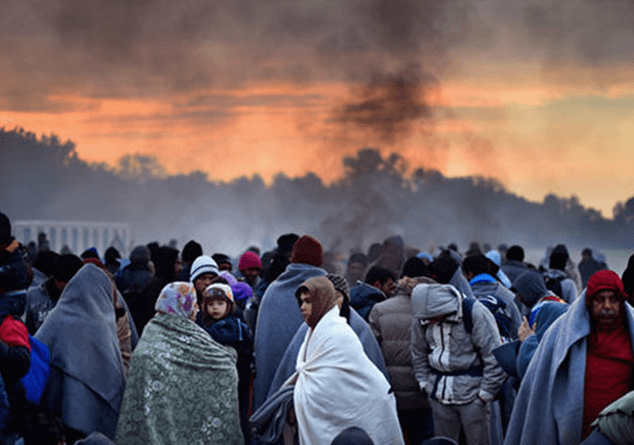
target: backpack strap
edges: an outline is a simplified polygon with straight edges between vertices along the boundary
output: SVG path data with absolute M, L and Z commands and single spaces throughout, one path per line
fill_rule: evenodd
M 468 334 L 472 333 L 473 326 L 473 322 L 472 315 L 473 306 L 476 300 L 474 298 L 466 297 L 462 300 L 463 318 L 463 322 L 466 330 Z

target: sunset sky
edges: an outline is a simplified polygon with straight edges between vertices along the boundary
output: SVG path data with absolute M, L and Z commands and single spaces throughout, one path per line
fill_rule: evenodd
M 449 175 L 480 174 L 497 178 L 512 192 L 539 202 L 550 191 L 567 197 L 575 193 L 584 205 L 594 207 L 610 218 L 614 204 L 634 195 L 634 3 L 628 0 L 483 0 L 259 0 L 130 0 L 4 0 L 0 21 L 0 125 L 73 140 L 82 159 L 114 165 L 126 153 L 154 154 L 170 173 L 204 170 L 213 181 L 258 173 L 267 181 L 280 171 L 292 176 L 312 171 L 331 181 L 342 174 L 341 157 L 369 146 L 404 155 L 411 167 L 434 167 Z

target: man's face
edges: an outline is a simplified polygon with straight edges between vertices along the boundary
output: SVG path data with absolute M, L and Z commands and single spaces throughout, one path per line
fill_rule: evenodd
M 623 304 L 617 296 L 616 292 L 611 290 L 604 290 L 591 297 L 591 308 L 593 321 L 602 326 L 611 326 L 617 322 L 621 313 L 622 305 Z
M 388 278 L 388 279 L 384 284 L 379 287 L 388 298 L 391 297 L 392 294 L 395 288 L 395 284 L 393 279 L 392 278 Z
M 260 269 L 256 267 L 252 267 L 250 268 L 244 269 L 241 271 L 249 285 L 252 285 L 253 283 L 256 279 L 260 272 Z
M 212 282 L 216 275 L 212 273 L 204 273 L 197 277 L 194 281 L 194 287 L 200 296 L 204 291 Z
M 311 316 L 313 308 L 311 297 L 309 293 L 304 292 L 300 294 L 300 302 L 301 300 L 300 310 L 305 321 L 308 321 L 308 318 Z
M 347 268 L 347 276 L 351 279 L 352 283 L 356 283 L 357 280 L 362 280 L 365 270 L 365 266 L 361 263 L 350 263 Z
M 232 264 L 230 263 L 222 263 L 218 265 L 219 272 L 226 271 L 231 273 L 232 269 Z

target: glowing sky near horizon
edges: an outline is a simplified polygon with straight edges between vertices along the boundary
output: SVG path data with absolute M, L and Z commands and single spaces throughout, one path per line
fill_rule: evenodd
M 0 26 L 0 126 L 59 136 L 74 141 L 81 159 L 113 165 L 123 155 L 135 153 L 154 155 L 171 173 L 206 172 L 213 181 L 257 174 L 270 181 L 279 171 L 291 176 L 313 171 L 329 182 L 342 174 L 342 157 L 368 146 L 402 154 L 411 167 L 433 167 L 450 176 L 479 174 L 499 179 L 511 192 L 539 202 L 548 192 L 564 196 L 577 195 L 582 203 L 610 216 L 613 205 L 634 195 L 634 70 L 630 50 L 634 41 L 634 5 L 623 0 L 573 2 L 433 0 L 414 2 L 406 0 L 285 1 L 274 0 L 267 2 L 186 0 L 177 4 L 163 0 L 77 2 L 73 0 L 7 0 Z M 374 127 L 336 118 L 347 105 L 359 103 L 359 94 L 376 73 L 396 75 L 412 64 L 423 87 L 414 98 L 432 111 L 399 125 L 388 138 Z

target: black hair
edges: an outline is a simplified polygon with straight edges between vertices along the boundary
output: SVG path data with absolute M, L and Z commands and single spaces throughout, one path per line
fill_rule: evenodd
M 367 273 L 365 279 L 365 283 L 372 285 L 377 281 L 382 285 L 383 285 L 391 279 L 395 282 L 397 278 L 394 272 L 388 269 L 378 266 L 373 266 Z
M 157 250 L 153 260 L 155 265 L 155 275 L 160 278 L 171 282 L 174 280 L 175 270 L 175 265 L 178 259 L 178 250 L 168 246 L 160 246 Z
M 280 236 L 277 240 L 277 249 L 278 253 L 286 256 L 290 255 L 291 252 L 295 243 L 299 238 L 298 234 L 292 233 L 288 233 L 290 234 L 285 234 Z
M 438 283 L 443 284 L 448 284 L 458 268 L 459 264 L 451 255 L 448 251 L 444 251 L 429 265 L 431 274 Z
M 507 250 L 506 255 L 506 259 L 508 260 L 512 260 L 522 262 L 524 261 L 525 255 L 524 251 L 522 247 L 518 245 L 513 245 Z
M 73 254 L 64 254 L 66 255 L 61 255 L 57 258 L 52 274 L 54 278 L 62 282 L 68 283 L 77 272 L 82 268 L 84 264 L 80 258 Z
M 475 276 L 483 273 L 494 275 L 498 272 L 492 266 L 493 263 L 484 255 L 480 253 L 475 255 L 468 256 L 463 260 L 462 267 L 465 273 L 472 272 Z
M 549 268 L 564 271 L 568 260 L 568 256 L 565 252 L 553 250 L 550 256 L 549 261 Z
M 110 247 L 106 250 L 105 255 L 105 261 L 106 265 L 115 264 L 119 264 L 118 258 L 119 259 L 122 257 L 117 249 L 113 247 Z
M 185 245 L 182 250 L 181 254 L 181 258 L 184 262 L 192 264 L 198 257 L 203 255 L 202 245 L 193 240 L 189 240 Z
M 12 230 L 10 221 L 8 217 L 4 213 L 0 212 L 0 245 L 9 244 L 12 240 L 12 236 L 11 234 Z
M 348 264 L 355 263 L 359 263 L 364 265 L 364 266 L 368 264 L 368 259 L 365 254 L 358 252 L 351 254 L 348 260 Z
M 216 262 L 218 266 L 221 264 L 231 264 L 231 260 L 229 256 L 225 254 L 220 253 L 216 253 L 212 255 L 212 259 Z
M 430 272 L 428 267 L 426 263 L 421 259 L 417 257 L 411 257 L 406 261 L 404 265 L 401 277 L 407 277 L 411 278 L 422 277 L 430 277 Z
M 59 254 L 53 251 L 40 251 L 35 255 L 33 267 L 45 274 L 47 277 L 52 275 L 56 264 L 57 259 L 61 256 Z

